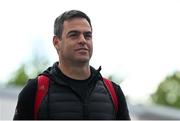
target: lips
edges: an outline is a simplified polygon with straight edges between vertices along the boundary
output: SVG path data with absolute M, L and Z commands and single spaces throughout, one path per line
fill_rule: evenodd
M 75 49 L 75 51 L 88 51 L 88 49 L 86 48 L 77 48 L 79 49 Z

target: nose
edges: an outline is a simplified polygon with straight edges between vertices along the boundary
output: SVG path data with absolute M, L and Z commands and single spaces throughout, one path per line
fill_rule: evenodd
M 83 34 L 80 34 L 79 39 L 79 41 L 78 42 L 82 44 L 85 44 L 86 42 L 86 40 Z

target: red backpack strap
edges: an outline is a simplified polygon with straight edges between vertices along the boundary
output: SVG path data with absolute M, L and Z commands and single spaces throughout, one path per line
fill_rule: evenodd
M 37 115 L 41 104 L 41 100 L 42 101 L 44 96 L 45 96 L 48 91 L 49 79 L 48 77 L 44 75 L 40 75 L 39 77 L 38 75 L 38 80 L 36 81 L 38 81 L 37 85 L 37 89 L 36 94 L 34 108 L 34 119 L 37 119 Z
M 108 90 L 111 96 L 115 109 L 116 112 L 118 112 L 118 104 L 119 106 L 118 102 L 119 104 L 118 100 L 115 90 L 111 81 L 105 78 L 103 78 L 104 83 Z

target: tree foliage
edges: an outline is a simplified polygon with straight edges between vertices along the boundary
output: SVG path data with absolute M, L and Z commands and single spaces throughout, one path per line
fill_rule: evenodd
M 29 78 L 34 78 L 44 70 L 46 66 L 47 67 L 49 63 L 49 62 L 46 58 L 41 56 L 36 55 L 32 58 L 33 59 L 19 66 L 20 67 L 16 70 L 15 71 L 14 73 L 10 74 L 10 79 L 8 81 L 7 85 L 23 86 Z
M 26 81 L 28 78 L 28 76 L 25 70 L 25 65 L 23 64 L 12 74 L 10 75 L 13 76 L 9 79 L 8 84 L 11 85 L 24 85 Z
M 158 104 L 160 104 L 173 107 L 180 108 L 180 71 L 177 71 L 171 75 L 167 76 L 160 84 L 157 89 L 155 93 L 151 95 L 151 97 L 153 101 L 154 102 Z

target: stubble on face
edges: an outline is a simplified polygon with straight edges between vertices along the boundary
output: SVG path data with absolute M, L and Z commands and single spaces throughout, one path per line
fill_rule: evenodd
M 92 55 L 93 49 L 92 39 L 92 31 L 90 26 L 86 19 L 78 18 L 73 19 L 68 21 L 65 21 L 64 24 L 61 42 L 60 56 L 61 60 L 68 61 L 74 63 L 85 63 L 89 64 L 89 61 Z M 90 34 L 91 34 L 91 35 L 87 35 Z M 84 38 L 81 37 L 83 36 Z

